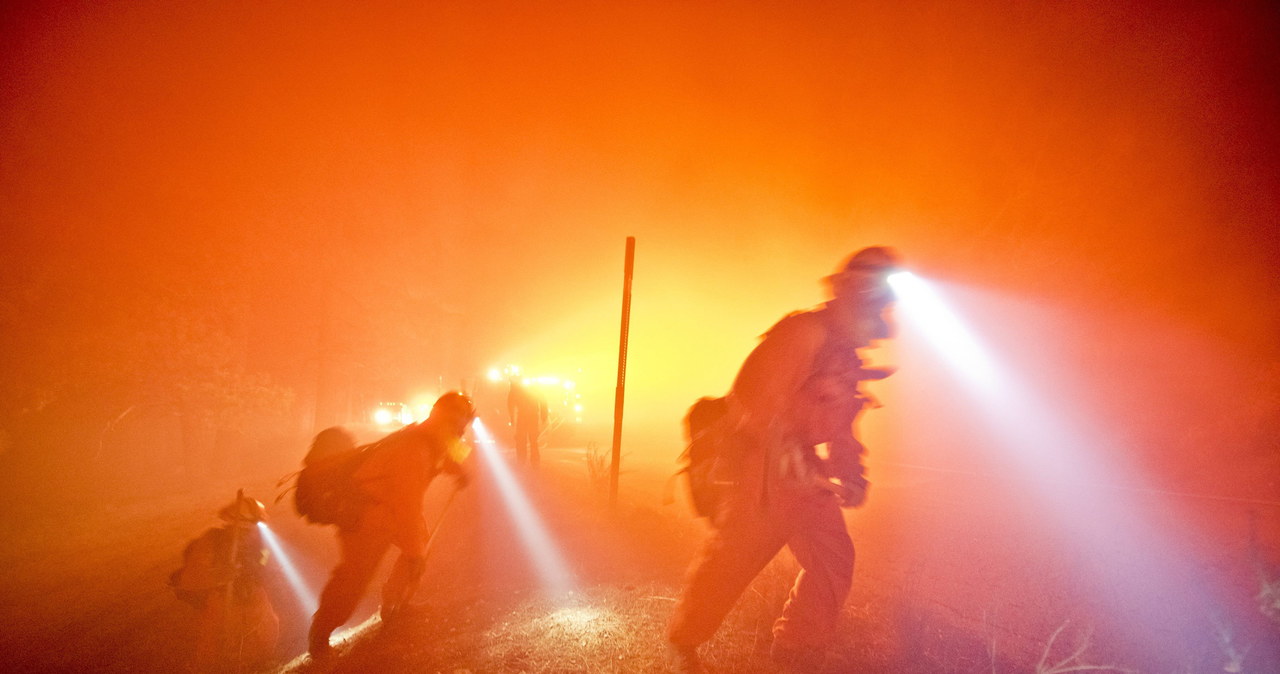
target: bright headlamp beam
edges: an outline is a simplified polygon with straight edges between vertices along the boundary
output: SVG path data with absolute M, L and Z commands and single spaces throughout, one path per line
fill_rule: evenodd
M 308 616 L 315 611 L 318 605 L 318 601 L 314 592 L 308 587 L 290 558 L 276 534 L 263 522 L 258 522 L 257 526 L 262 538 L 279 564 L 281 569 L 295 596 Z
M 920 333 L 948 357 L 950 364 L 967 377 L 984 386 L 991 384 L 995 371 L 990 359 L 953 312 L 945 305 L 927 282 L 911 273 L 906 271 L 892 273 L 887 279 L 897 298 L 897 311 L 903 318 L 916 324 Z
M 567 592 L 573 585 L 572 575 L 521 486 L 502 457 L 498 453 L 494 437 L 480 420 L 476 419 L 472 427 L 475 433 L 478 452 L 487 464 L 497 483 L 505 506 L 516 524 L 516 530 L 531 558 L 544 586 L 556 593 Z
M 1194 556 L 1178 535 L 1169 535 L 1176 527 L 1156 503 L 1125 497 L 1125 491 L 1143 487 L 1142 472 L 1128 462 L 1124 444 L 1083 418 L 1059 388 L 1052 397 L 1037 389 L 1032 378 L 1037 369 L 1000 362 L 989 355 L 928 282 L 905 272 L 888 277 L 897 297 L 896 309 L 906 333 L 923 336 L 978 395 L 968 396 L 987 417 L 989 435 L 980 445 L 1001 451 L 997 458 L 1024 480 L 1026 504 L 1056 521 L 1072 546 L 1091 552 L 1084 560 L 1111 593 L 1109 599 L 1130 612 L 1136 605 L 1154 619 L 1193 614 L 1210 600 L 1199 583 L 1186 583 Z

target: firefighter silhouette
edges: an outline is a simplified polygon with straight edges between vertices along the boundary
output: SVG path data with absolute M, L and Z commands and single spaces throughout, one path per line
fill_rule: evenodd
M 252 671 L 266 662 L 273 655 L 279 633 L 279 621 L 263 584 L 265 569 L 269 556 L 256 525 L 267 517 L 263 503 L 247 496 L 240 489 L 234 502 L 219 511 L 223 526 L 209 529 L 186 546 L 183 555 L 183 566 L 170 576 L 170 584 L 177 596 L 197 609 L 196 641 L 192 666 L 195 672 L 229 672 Z
M 548 418 L 548 410 L 546 400 L 542 395 L 513 376 L 510 381 L 510 389 L 508 397 L 508 410 L 514 433 L 514 444 L 518 463 L 537 468 L 540 458 L 540 436 Z
M 471 398 L 457 391 L 445 393 L 435 402 L 427 420 L 404 427 L 364 449 L 366 456 L 354 475 L 353 489 L 358 489 L 366 505 L 350 525 L 339 525 L 338 535 L 341 557 L 323 591 L 309 631 L 308 650 L 313 659 L 324 660 L 331 656 L 330 634 L 351 616 L 384 555 L 392 545 L 401 551 L 382 590 L 381 618 L 385 623 L 397 620 L 416 592 L 426 565 L 426 551 L 430 536 L 423 512 L 424 494 L 434 478 L 442 472 L 452 474 L 461 488 L 469 479 L 461 464 L 470 452 L 461 439 L 477 414 Z
M 892 250 L 874 246 L 855 253 L 829 281 L 833 298 L 818 308 L 788 315 L 772 327 L 744 362 L 728 395 L 716 459 L 728 489 L 723 505 L 712 519 L 713 530 L 690 566 L 686 582 L 667 631 L 678 671 L 702 671 L 695 649 L 711 637 L 742 592 L 785 544 L 802 567 L 773 630 L 772 658 L 780 664 L 800 672 L 819 669 L 852 580 L 854 547 L 840 510 L 862 505 L 868 489 L 861 461 L 863 447 L 854 434 L 854 421 L 872 399 L 860 389 L 860 382 L 888 377 L 892 370 L 865 367 L 858 351 L 893 334 L 886 315 L 894 296 L 886 281 L 898 263 Z M 825 458 L 817 450 L 825 444 Z

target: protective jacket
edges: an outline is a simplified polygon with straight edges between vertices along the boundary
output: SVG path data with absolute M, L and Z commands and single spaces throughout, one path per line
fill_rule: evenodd
M 376 521 L 378 525 L 394 531 L 394 543 L 403 550 L 409 551 L 424 547 L 427 533 L 423 510 L 423 499 L 430 484 L 440 472 L 461 473 L 460 463 L 466 452 L 455 438 L 429 420 L 405 427 L 367 448 L 368 456 L 352 477 L 368 503 L 361 522 Z
M 884 378 L 885 371 L 866 367 L 857 352 L 859 340 L 843 332 L 827 308 L 788 315 L 769 330 L 741 367 L 729 397 L 730 448 L 725 459 L 724 477 L 737 471 L 741 497 L 762 505 L 774 490 L 809 493 L 833 477 L 846 486 L 866 488 L 861 456 L 865 450 L 854 434 L 853 422 L 871 399 L 859 389 L 860 381 Z M 819 457 L 817 447 L 826 444 L 826 457 Z

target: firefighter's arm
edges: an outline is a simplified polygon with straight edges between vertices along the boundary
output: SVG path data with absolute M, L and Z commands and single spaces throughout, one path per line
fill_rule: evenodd
M 771 432 L 788 432 L 790 428 L 778 428 L 779 424 L 787 423 L 785 412 L 810 374 L 818 352 L 825 338 L 825 330 L 805 314 L 783 320 L 776 325 L 746 359 L 733 385 L 733 394 L 745 413 L 744 421 L 749 432 L 756 437 L 766 437 Z
M 828 444 L 828 459 L 827 463 L 833 478 L 838 481 L 839 491 L 833 490 L 841 499 L 841 507 L 855 508 L 863 505 L 866 499 L 869 483 L 866 478 L 861 458 L 865 451 L 864 446 L 851 435 Z
M 463 464 L 455 462 L 451 460 L 446 460 L 441 467 L 441 472 L 448 474 L 453 478 L 458 489 L 466 488 L 470 484 L 471 478 L 470 471 Z
M 472 452 L 471 446 L 461 438 L 451 438 L 446 441 L 445 450 L 438 464 L 440 472 L 450 474 L 454 479 L 458 489 L 464 488 L 470 484 L 470 472 L 465 465 Z

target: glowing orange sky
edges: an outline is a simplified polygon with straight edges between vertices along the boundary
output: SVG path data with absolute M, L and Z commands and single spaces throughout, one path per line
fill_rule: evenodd
M 860 245 L 896 244 L 923 273 L 1048 309 L 1064 327 L 1063 344 L 1081 344 L 1109 325 L 1116 340 L 1104 348 L 1108 362 L 1161 361 L 1212 348 L 1217 373 L 1276 358 L 1277 75 L 1275 10 L 1258 5 L 1164 9 L 1107 2 L 1030 5 L 959 3 L 563 3 L 509 7 L 509 3 L 157 3 L 35 3 L 5 10 L 0 62 L 0 218 L 5 224 L 6 284 L 68 274 L 104 295 L 178 279 L 199 260 L 252 250 L 244 277 L 260 308 L 253 348 L 288 379 L 306 368 L 297 352 L 318 306 L 316 258 L 337 272 L 349 315 L 373 349 L 401 350 L 426 381 L 475 373 L 506 359 L 592 372 L 596 408 L 611 405 L 624 236 L 638 237 L 628 415 L 638 429 L 674 439 L 680 412 L 695 396 L 723 391 L 758 333 L 783 314 L 823 300 L 819 279 Z M 378 325 L 412 321 L 447 343 L 378 342 Z M 66 299 L 64 329 L 94 325 L 96 298 Z M 420 290 L 411 312 L 389 300 L 388 288 Z

